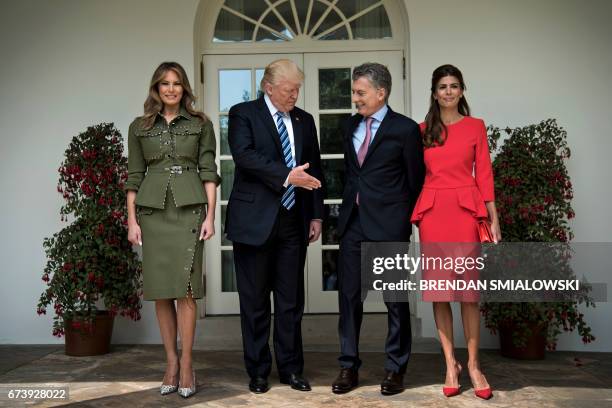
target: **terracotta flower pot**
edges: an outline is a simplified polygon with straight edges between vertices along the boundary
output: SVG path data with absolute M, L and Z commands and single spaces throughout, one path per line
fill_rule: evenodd
M 545 358 L 546 336 L 546 328 L 543 328 L 535 323 L 530 323 L 528 326 L 531 331 L 531 335 L 527 337 L 525 347 L 517 347 L 514 345 L 512 336 L 514 332 L 520 329 L 513 325 L 503 327 L 499 327 L 500 351 L 502 356 L 515 359 L 524 360 L 541 360 Z
M 112 334 L 114 318 L 106 311 L 98 311 L 93 326 L 91 330 L 85 330 L 73 327 L 73 320 L 65 320 L 65 354 L 71 356 L 91 356 L 105 354 L 110 351 L 110 345 Z

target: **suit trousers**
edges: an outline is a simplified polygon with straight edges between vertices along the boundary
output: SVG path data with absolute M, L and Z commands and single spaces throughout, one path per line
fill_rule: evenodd
M 272 362 L 269 341 L 271 317 L 270 292 L 274 294 L 274 333 L 273 337 L 275 357 L 279 375 L 283 377 L 293 373 L 302 373 L 304 365 L 301 326 L 304 307 L 304 266 L 306 250 L 306 243 L 303 239 L 300 214 L 295 207 L 289 211 L 281 207 L 271 234 L 263 246 L 253 246 L 236 242 L 233 244 L 238 293 L 239 295 L 244 358 L 248 375 L 252 378 L 258 376 L 265 378 L 270 374 Z
M 359 338 L 363 315 L 363 304 L 361 300 L 361 242 L 369 241 L 364 234 L 360 223 L 358 206 L 355 205 L 340 243 L 338 277 L 338 293 L 340 317 L 339 322 L 340 355 L 339 360 L 341 368 L 351 368 L 358 370 L 361 364 L 359 357 Z M 385 302 L 388 313 L 388 330 L 385 347 L 386 358 L 385 369 L 392 372 L 404 374 L 410 355 L 412 342 L 409 302 Z

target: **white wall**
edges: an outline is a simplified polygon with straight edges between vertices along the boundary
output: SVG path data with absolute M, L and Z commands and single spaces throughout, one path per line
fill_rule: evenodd
M 2 144 L 0 166 L 0 186 L 5 198 L 0 204 L 3 229 L 0 253 L 4 261 L 0 291 L 0 343 L 62 343 L 50 335 L 51 316 L 36 317 L 35 309 L 38 297 L 45 287 L 40 278 L 45 263 L 42 240 L 62 227 L 57 214 L 62 201 L 55 191 L 59 163 L 70 139 L 89 125 L 112 120 L 126 137 L 129 122 L 140 113 L 152 71 L 163 59 L 181 61 L 193 81 L 193 23 L 198 0 L 183 0 L 170 3 L 160 0 L 56 0 L 52 2 L 22 0 L 3 3 L 4 24 L 0 25 L 0 42 L 4 60 L 0 66 Z M 431 70 L 443 63 L 453 63 L 463 70 L 468 86 L 467 96 L 475 115 L 497 126 L 521 126 L 554 116 L 567 129 L 573 154 L 569 167 L 575 190 L 574 206 L 577 215 L 574 227 L 577 241 L 611 241 L 612 219 L 605 214 L 612 195 L 612 185 L 609 181 L 612 121 L 609 112 L 608 92 L 612 87 L 612 52 L 609 44 L 612 34 L 607 18 L 612 12 L 607 0 L 578 1 L 542 0 L 472 0 L 461 2 L 450 0 L 405 0 L 410 25 L 409 64 L 412 116 L 421 121 L 426 111 Z M 562 336 L 559 349 L 612 351 L 612 332 L 606 323 L 612 307 L 609 302 L 585 313 L 598 340 L 585 348 L 576 337 Z M 141 323 L 117 319 L 113 342 L 122 343 L 159 343 L 153 308 L 146 302 Z M 425 336 L 435 336 L 430 306 L 424 303 L 418 306 Z M 496 347 L 496 339 L 484 335 L 484 346 Z M 458 344 L 462 337 L 457 318 Z
M 0 26 L 0 38 L 2 53 L 1 74 L 2 104 L 0 115 L 2 145 L 0 165 L 2 236 L 0 255 L 3 260 L 2 275 L 4 284 L 0 285 L 0 343 L 49 343 L 59 341 L 51 336 L 51 307 L 47 316 L 38 317 L 35 312 L 39 295 L 45 288 L 41 278 L 45 262 L 41 240 L 62 228 L 58 212 L 62 201 L 56 191 L 58 176 L 57 169 L 70 139 L 88 126 L 105 121 L 114 123 L 126 138 L 130 121 L 141 113 L 149 82 L 155 67 L 164 60 L 176 60 L 184 65 L 193 84 L 193 29 L 197 0 L 183 0 L 171 3 L 163 0 L 111 0 L 97 1 L 59 0 L 51 1 L 21 0 L 3 3 L 3 22 Z M 152 305 L 146 301 L 142 321 L 136 324 L 121 318 L 116 320 L 113 341 L 131 343 L 160 342 Z
M 484 118 L 486 122 L 503 128 L 528 125 L 552 117 L 567 130 L 572 156 L 568 166 L 574 189 L 573 206 L 577 216 L 572 224 L 576 242 L 612 242 L 612 218 L 609 214 L 609 204 L 612 199 L 611 167 L 609 155 L 612 150 L 610 103 L 610 90 L 612 86 L 612 26 L 607 22 L 612 12 L 612 2 L 605 0 L 582 1 L 574 0 L 471 0 L 467 1 L 439 0 L 431 1 L 405 0 L 410 26 L 410 66 L 412 115 L 418 121 L 422 121 L 427 111 L 431 73 L 439 65 L 450 63 L 461 68 L 468 88 L 466 95 L 475 116 Z M 585 316 L 598 340 L 585 347 L 577 335 L 560 337 L 558 348 L 591 351 L 612 351 L 612 332 L 608 319 L 612 312 L 612 303 L 598 303 L 596 309 L 587 309 Z M 420 314 L 423 320 L 424 336 L 435 336 L 435 330 L 430 306 L 420 304 Z M 458 344 L 464 344 L 459 314 L 455 312 L 456 336 Z M 484 334 L 483 346 L 498 347 L 497 339 Z M 594 277 L 612 287 L 612 276 Z

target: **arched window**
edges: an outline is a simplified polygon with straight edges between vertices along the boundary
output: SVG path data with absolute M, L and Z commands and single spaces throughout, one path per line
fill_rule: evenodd
M 302 38 L 314 40 L 341 40 L 386 39 L 392 38 L 391 25 L 382 0 L 225 0 L 220 12 L 215 26 L 213 42 L 217 43 L 232 42 L 287 42 Z

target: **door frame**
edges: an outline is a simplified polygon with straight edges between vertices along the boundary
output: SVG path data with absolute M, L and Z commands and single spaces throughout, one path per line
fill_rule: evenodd
M 355 109 L 352 103 L 348 109 L 319 109 L 318 91 L 319 87 L 318 69 L 343 68 L 350 66 L 352 74 L 354 67 L 371 59 L 371 51 L 350 51 L 335 53 L 304 53 L 305 89 L 315 89 L 313 93 L 304 92 L 305 96 L 305 110 L 313 115 L 320 140 L 320 115 L 339 113 L 345 113 L 349 110 L 351 114 L 355 114 Z M 310 244 L 307 256 L 307 267 L 320 271 L 316 273 L 307 273 L 307 291 L 306 306 L 309 313 L 338 313 L 337 291 L 322 291 L 322 251 L 328 250 L 337 251 L 338 244 L 324 244 L 320 238 L 317 242 Z M 403 51 L 379 51 L 376 60 L 386 60 L 395 83 L 400 84 L 401 82 Z M 370 292 L 364 303 L 364 312 L 387 312 L 380 292 Z M 388 105 L 393 109 L 400 112 L 404 111 L 404 101 L 403 86 L 398 86 L 395 92 L 391 92 Z M 343 154 L 327 154 L 322 152 L 322 160 L 345 159 Z M 340 204 L 343 200 L 339 197 L 332 199 L 325 199 L 326 204 Z
M 223 113 L 219 111 L 218 102 L 220 93 L 218 75 L 218 70 L 246 69 L 253 70 L 264 67 L 270 61 L 277 58 L 291 58 L 304 70 L 306 77 L 297 105 L 313 115 L 318 130 L 319 129 L 318 88 L 318 77 L 317 72 L 318 68 L 353 67 L 368 59 L 369 52 L 336 53 L 246 54 L 237 56 L 213 54 L 201 55 L 204 68 L 203 104 L 209 108 L 205 111 L 211 118 L 218 139 L 216 161 L 220 170 L 222 160 L 229 160 L 231 155 L 221 155 L 221 140 L 219 118 Z M 205 278 L 206 296 L 202 313 L 210 315 L 239 314 L 239 305 L 237 292 L 222 292 L 222 252 L 229 250 L 230 245 L 222 245 L 222 227 L 221 207 L 227 204 L 227 200 L 222 200 L 220 192 L 217 201 L 215 223 L 216 234 L 205 246 Z M 305 300 L 305 313 L 338 313 L 337 291 L 321 291 L 323 269 L 321 259 L 322 251 L 328 249 L 336 250 L 337 245 L 323 245 L 321 239 L 309 246 L 304 274 Z M 386 312 L 381 293 L 371 291 L 364 305 L 364 312 Z M 398 95 L 405 88 L 398 83 L 404 81 L 396 79 L 394 83 L 401 91 L 392 92 L 389 104 L 394 110 L 401 112 L 406 109 L 402 104 L 406 98 L 405 93 Z M 395 59 L 403 58 L 402 51 L 379 51 Z M 400 77 L 399 73 L 398 60 L 389 66 L 395 78 Z M 341 154 L 322 154 L 329 159 L 343 158 Z M 258 85 L 254 83 L 255 71 L 252 72 L 251 92 L 255 91 Z M 327 204 L 341 204 L 341 198 L 326 200 Z M 314 89 L 315 93 L 309 94 L 305 89 Z M 350 113 L 354 115 L 354 108 L 351 103 Z M 332 61 L 326 61 L 327 56 L 332 57 Z

